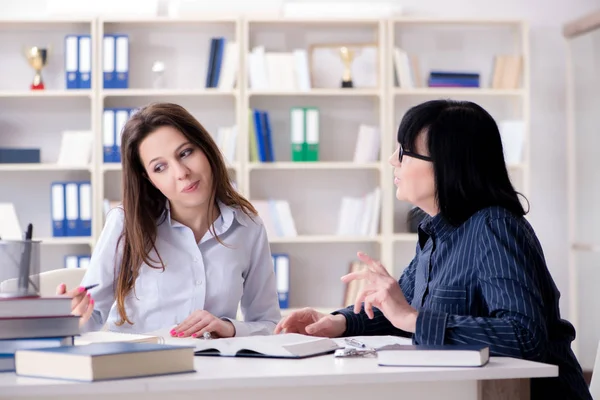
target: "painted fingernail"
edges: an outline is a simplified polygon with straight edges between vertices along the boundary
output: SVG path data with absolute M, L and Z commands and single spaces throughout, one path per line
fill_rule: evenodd
M 89 298 L 91 298 L 91 295 L 88 291 L 87 296 Z
M 79 293 L 81 293 L 85 291 L 85 288 L 83 287 L 79 287 L 78 290 Z
M 197 334 L 195 333 L 190 336 L 196 338 L 197 336 Z
M 171 336 L 174 336 L 178 333 L 174 330 L 176 329 L 172 329 L 170 332 Z
M 95 303 L 94 299 L 91 299 L 90 302 L 91 306 L 92 305 Z
M 183 337 L 184 336 L 184 332 L 180 332 L 178 335 L 178 337 Z

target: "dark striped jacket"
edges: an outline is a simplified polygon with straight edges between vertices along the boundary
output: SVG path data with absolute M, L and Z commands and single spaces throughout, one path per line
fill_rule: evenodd
M 491 207 L 479 211 L 458 227 L 452 226 L 440 215 L 424 220 L 420 226 L 415 257 L 400 277 L 399 283 L 408 302 L 419 311 L 415 334 L 408 334 L 396 328 L 376 309 L 374 320 L 370 320 L 363 311 L 359 314 L 354 314 L 351 307 L 337 311 L 345 316 L 348 322 L 345 336 L 364 335 L 393 335 L 412 336 L 414 344 L 488 344 L 492 356 L 508 356 L 559 365 L 559 378 L 534 378 L 531 383 L 531 399 L 591 399 L 581 368 L 569 346 L 575 337 L 574 327 L 559 316 L 559 292 L 547 268 L 541 246 L 532 228 L 525 218 L 515 216 L 503 208 Z

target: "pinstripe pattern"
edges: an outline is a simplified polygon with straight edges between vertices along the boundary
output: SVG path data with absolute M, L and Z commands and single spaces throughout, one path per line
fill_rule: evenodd
M 440 215 L 425 220 L 420 227 L 416 256 L 400 278 L 399 283 L 408 302 L 419 311 L 416 330 L 412 336 L 414 344 L 488 344 L 492 355 L 516 357 L 559 365 L 559 378 L 533 379 L 531 385 L 532 399 L 592 399 L 584 380 L 581 368 L 570 348 L 575 332 L 572 324 L 560 318 L 559 305 L 559 293 L 547 268 L 541 246 L 532 228 L 524 218 L 517 218 L 504 209 L 492 206 L 476 213 L 458 228 L 451 226 Z M 351 307 L 337 311 L 347 318 L 347 335 L 412 335 L 396 328 L 376 309 L 374 320 L 369 320 L 364 312 L 355 315 Z

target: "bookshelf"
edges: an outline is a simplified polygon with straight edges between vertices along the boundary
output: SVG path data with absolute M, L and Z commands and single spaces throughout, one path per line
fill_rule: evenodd
M 17 79 L 0 80 L 0 102 L 22 116 L 30 107 L 42 118 L 50 117 L 53 130 L 92 129 L 95 137 L 93 160 L 89 167 L 65 168 L 46 158 L 40 165 L 0 165 L 0 180 L 9 179 L 8 186 L 16 188 L 29 175 L 36 178 L 36 201 L 21 201 L 27 195 L 21 190 L 0 200 L 18 202 L 17 210 L 24 224 L 27 216 L 35 217 L 34 224 L 45 227 L 40 233 L 48 249 L 57 255 L 49 260 L 50 269 L 63 266 L 61 252 L 91 250 L 101 231 L 104 220 L 103 199 L 120 200 L 121 168 L 119 163 L 104 163 L 102 155 L 102 114 L 105 107 L 135 108 L 153 101 L 172 101 L 187 107 L 212 134 L 221 126 L 238 125 L 236 160 L 228 168 L 240 191 L 252 201 L 281 199 L 289 202 L 298 233 L 292 237 L 274 237 L 270 239 L 272 252 L 290 254 L 290 305 L 292 309 L 308 306 L 329 310 L 341 307 L 345 289 L 338 278 L 346 273 L 358 250 L 381 260 L 393 275 L 399 276 L 414 254 L 417 235 L 409 232 L 404 221 L 410 206 L 396 201 L 389 157 L 394 149 L 397 126 L 404 111 L 411 105 L 431 98 L 454 98 L 474 100 L 488 109 L 494 116 L 519 116 L 529 123 L 528 31 L 525 22 L 509 20 L 448 20 L 409 18 L 387 19 L 285 19 L 266 17 L 233 18 L 225 16 L 205 18 L 128 18 L 56 21 L 11 21 L 5 30 L 0 20 L 0 55 L 11 51 L 16 54 L 10 68 L 0 64 L 0 72 Z M 370 45 L 376 48 L 375 86 L 339 89 L 339 84 L 307 90 L 253 89 L 248 75 L 250 51 L 257 45 L 271 52 L 290 52 L 296 49 L 310 50 L 314 45 L 341 45 L 346 43 Z M 90 238 L 51 238 L 49 209 L 37 207 L 40 198 L 48 198 L 49 182 L 89 176 L 93 186 L 93 232 Z M 396 45 L 419 49 L 419 57 L 432 63 L 422 65 L 423 71 L 434 68 L 476 69 L 482 71 L 482 88 L 399 88 L 394 85 L 394 64 L 390 53 Z M 378 187 L 381 191 L 381 206 L 375 235 L 335 235 L 342 196 L 362 196 Z M 58 49 L 52 68 L 42 73 L 53 83 L 43 92 L 29 92 L 28 85 L 33 72 L 9 45 L 14 30 L 25 32 L 19 43 L 30 34 L 42 41 L 48 30 L 53 33 L 48 38 Z M 93 41 L 92 90 L 64 90 L 63 44 L 65 34 L 90 31 Z M 316 107 L 319 111 L 319 162 L 296 162 L 291 160 L 290 111 L 293 107 Z M 222 36 L 239 44 L 240 60 L 234 90 L 205 88 L 210 37 Z M 102 78 L 102 38 L 105 33 L 123 33 L 129 36 L 130 61 L 129 89 L 104 89 Z M 522 52 L 524 63 L 523 86 L 513 89 L 490 89 L 486 83 L 495 53 L 510 48 Z M 274 162 L 252 162 L 250 156 L 248 108 L 268 110 L 273 130 Z M 360 124 L 375 126 L 380 130 L 379 160 L 374 162 L 353 162 L 353 155 Z M 472 39 L 471 31 L 482 28 L 508 34 L 508 39 L 501 41 L 502 48 L 493 50 Z M 34 123 L 22 118 L 13 122 L 24 134 L 14 145 L 32 144 L 41 122 Z M 165 85 L 154 88 L 151 67 L 154 61 L 165 61 Z M 529 159 L 525 156 L 522 163 L 511 167 L 525 194 Z M 444 52 L 453 63 L 441 63 L 434 55 L 440 40 L 453 51 Z M 64 126 L 75 109 L 77 113 L 76 127 Z M 439 35 L 444 29 L 453 31 L 443 41 Z M 475 64 L 468 64 L 464 56 L 468 51 Z M 0 125 L 7 114 L 0 109 Z M 43 150 L 57 146 L 43 142 Z M 452 46 L 447 40 L 463 37 Z

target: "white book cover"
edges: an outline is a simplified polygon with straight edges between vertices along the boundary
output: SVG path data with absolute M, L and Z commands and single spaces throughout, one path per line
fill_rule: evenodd
M 57 162 L 58 165 L 73 166 L 87 166 L 90 164 L 93 145 L 93 131 L 64 131 L 62 135 L 61 145 Z

